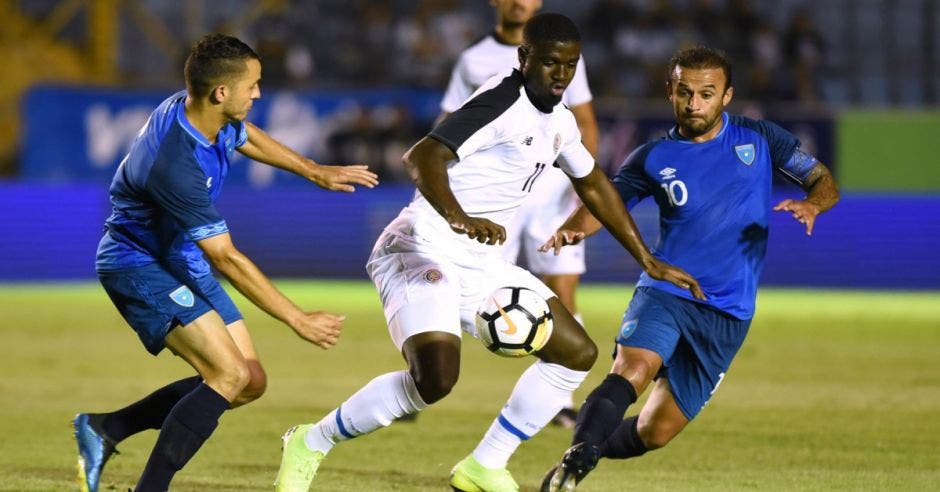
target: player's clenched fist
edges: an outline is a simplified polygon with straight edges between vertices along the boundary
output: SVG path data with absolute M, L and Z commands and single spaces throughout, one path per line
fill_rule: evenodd
M 300 337 L 313 343 L 326 350 L 336 344 L 341 333 L 343 321 L 346 319 L 346 315 L 337 315 L 321 311 L 305 313 L 292 327 Z

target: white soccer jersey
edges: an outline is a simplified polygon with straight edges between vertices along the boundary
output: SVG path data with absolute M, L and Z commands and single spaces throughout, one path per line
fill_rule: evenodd
M 504 226 L 509 224 L 516 210 L 531 193 L 540 193 L 539 177 L 556 162 L 568 176 L 585 177 L 594 168 L 594 159 L 584 146 L 573 113 L 562 104 L 540 110 L 529 98 L 524 88 L 522 74 L 514 69 L 491 78 L 475 93 L 473 98 L 433 129 L 429 135 L 454 151 L 458 158 L 448 164 L 449 184 L 457 200 L 468 215 L 486 218 Z M 399 218 L 415 223 L 420 222 L 450 236 L 457 236 L 420 192 L 416 192 L 414 198 Z M 469 249 L 491 248 L 465 236 L 459 236 Z
M 441 110 L 450 113 L 456 111 L 470 96 L 473 92 L 491 77 L 510 68 L 519 67 L 518 46 L 502 43 L 491 33 L 470 46 L 462 52 L 452 72 L 448 86 L 441 103 Z M 578 63 L 575 75 L 563 96 L 562 102 L 569 108 L 592 101 L 592 96 L 587 81 L 585 64 L 582 56 Z

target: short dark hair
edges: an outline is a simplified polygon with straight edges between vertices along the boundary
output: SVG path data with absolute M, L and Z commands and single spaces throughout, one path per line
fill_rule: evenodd
M 184 66 L 184 76 L 188 90 L 193 97 L 206 97 L 215 86 L 226 80 L 244 73 L 247 68 L 245 62 L 249 59 L 261 60 L 259 55 L 246 44 L 234 37 L 221 34 L 208 34 L 193 45 Z
M 709 69 L 720 68 L 724 72 L 726 79 L 726 88 L 732 87 L 732 68 L 730 60 L 723 51 L 700 45 L 677 51 L 670 60 L 668 69 L 667 80 L 671 81 L 676 67 L 679 66 L 684 68 L 697 69 Z
M 523 46 L 531 47 L 535 44 L 547 42 L 581 42 L 581 35 L 575 23 L 569 18 L 564 15 L 556 13 L 540 13 L 531 18 L 524 26 L 523 35 Z

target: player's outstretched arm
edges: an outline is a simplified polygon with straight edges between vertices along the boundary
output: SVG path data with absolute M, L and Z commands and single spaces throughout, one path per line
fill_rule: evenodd
M 539 251 L 544 253 L 550 251 L 556 256 L 560 254 L 561 248 L 565 246 L 578 244 L 587 237 L 597 232 L 603 226 L 590 212 L 582 203 L 566 220 L 545 243 L 538 248 Z
M 421 193 L 456 233 L 465 235 L 480 242 L 492 245 L 504 243 L 507 233 L 502 226 L 484 218 L 471 217 L 466 214 L 457 200 L 450 186 L 447 171 L 447 162 L 457 157 L 451 149 L 433 138 L 424 137 L 404 154 L 403 162 L 410 176 Z
M 334 191 L 352 192 L 356 190 L 354 185 L 360 185 L 372 188 L 378 184 L 378 179 L 376 174 L 368 170 L 367 165 L 348 165 L 344 166 L 322 165 L 297 153 L 279 142 L 258 127 L 246 121 L 246 126 L 248 137 L 247 142 L 237 149 L 243 154 L 256 161 L 295 173 L 313 182 L 322 188 Z
M 786 199 L 777 204 L 772 210 L 777 211 L 787 211 L 798 221 L 806 226 L 806 234 L 811 236 L 814 226 L 816 217 L 821 213 L 831 209 L 838 201 L 840 197 L 838 186 L 828 168 L 821 163 L 816 163 L 803 183 L 802 187 L 807 193 L 806 199 L 800 200 Z
M 647 273 L 654 279 L 668 281 L 681 288 L 690 290 L 693 296 L 702 300 L 706 298 L 697 280 L 682 269 L 656 259 L 651 253 L 642 238 L 631 216 L 627 211 L 618 193 L 605 174 L 595 165 L 592 171 L 585 177 L 571 179 L 575 190 L 589 211 L 627 250 Z
M 197 245 L 201 248 L 212 265 L 228 279 L 236 289 L 252 302 L 267 313 L 291 327 L 300 337 L 326 349 L 336 344 L 341 331 L 345 316 L 332 314 L 320 311 L 314 312 L 305 312 L 283 295 L 249 258 L 236 249 L 228 232 L 197 241 Z

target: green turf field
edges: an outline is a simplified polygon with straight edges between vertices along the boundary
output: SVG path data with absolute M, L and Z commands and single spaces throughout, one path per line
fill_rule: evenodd
M 940 485 L 940 293 L 793 291 L 763 289 L 751 333 L 719 391 L 696 421 L 668 447 L 632 461 L 603 461 L 579 491 L 660 490 L 936 490 Z M 0 490 L 73 490 L 75 451 L 69 421 L 77 411 L 106 411 L 127 403 L 168 382 L 192 374 L 187 365 L 168 354 L 148 356 L 97 285 L 0 285 L 3 355 L 0 359 Z M 225 415 L 217 432 L 174 482 L 174 491 L 269 490 L 278 465 L 281 433 L 292 424 L 316 420 L 375 375 L 404 367 L 387 336 L 378 298 L 367 283 L 285 282 L 278 284 L 304 306 L 349 314 L 342 342 L 328 352 L 304 343 L 288 330 L 238 298 L 269 376 L 269 390 L 263 399 Z M 316 491 L 446 491 L 449 468 L 472 450 L 528 362 L 494 357 L 473 339 L 466 339 L 461 382 L 448 398 L 423 413 L 416 423 L 401 423 L 336 448 L 320 468 Z M 624 286 L 584 286 L 580 295 L 586 326 L 606 354 L 630 292 Z M 569 431 L 548 428 L 522 446 L 509 465 L 524 490 L 536 490 L 542 475 L 568 445 Z M 157 434 L 149 431 L 122 442 L 102 478 L 102 490 L 125 490 L 135 483 Z M 581 397 L 606 374 L 610 360 L 601 358 L 577 396 Z

